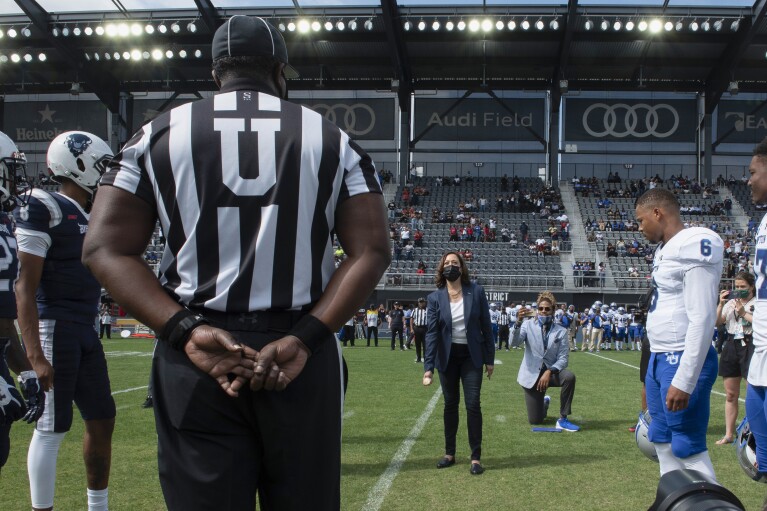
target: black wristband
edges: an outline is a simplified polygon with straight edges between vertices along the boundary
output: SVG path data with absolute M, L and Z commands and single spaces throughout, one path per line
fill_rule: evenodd
M 177 312 L 171 317 L 163 328 L 162 332 L 158 338 L 165 341 L 173 348 L 179 351 L 183 350 L 194 328 L 202 324 L 208 324 L 207 320 L 200 315 L 196 314 L 185 308 Z
M 294 325 L 289 334 L 298 338 L 312 353 L 334 333 L 321 321 L 311 314 L 307 314 Z

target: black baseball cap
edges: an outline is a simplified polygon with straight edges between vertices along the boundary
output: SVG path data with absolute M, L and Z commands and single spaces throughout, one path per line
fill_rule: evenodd
M 267 21 L 262 18 L 243 15 L 234 15 L 216 30 L 212 43 L 212 57 L 214 61 L 219 58 L 224 57 L 250 56 L 254 57 L 265 56 L 271 56 L 285 65 L 285 77 L 290 78 L 296 78 L 300 75 L 289 63 L 285 41 L 279 31 Z
M 426 299 L 423 297 L 419 297 L 418 300 L 418 302 L 426 302 Z

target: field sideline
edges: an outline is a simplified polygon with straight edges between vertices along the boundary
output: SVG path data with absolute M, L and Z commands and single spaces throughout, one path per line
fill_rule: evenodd
M 532 434 L 526 420 L 523 393 L 515 379 L 523 351 L 498 352 L 495 375 L 483 383 L 482 402 L 484 420 L 483 463 L 487 470 L 481 477 L 469 475 L 469 451 L 463 410 L 461 415 L 456 466 L 438 471 L 434 465 L 443 453 L 442 401 L 437 380 L 430 388 L 421 386 L 422 366 L 414 363 L 414 350 L 391 352 L 385 340 L 378 348 L 355 347 L 342 350 L 350 369 L 350 384 L 345 403 L 342 470 L 342 510 L 411 510 L 417 508 L 500 510 L 534 510 L 560 508 L 579 510 L 646 509 L 653 501 L 658 479 L 658 466 L 641 455 L 627 426 L 635 421 L 639 406 L 638 352 L 575 353 L 569 364 L 578 379 L 571 420 L 583 426 L 581 433 Z M 152 410 L 142 409 L 151 361 L 152 341 L 143 339 L 105 341 L 113 392 L 118 410 L 110 488 L 110 510 L 151 511 L 164 509 L 156 468 L 156 441 Z M 749 510 L 761 509 L 767 486 L 748 480 L 738 465 L 733 447 L 713 445 L 724 432 L 723 395 L 714 394 L 708 440 L 711 456 L 720 483 L 735 493 Z M 85 509 L 85 487 L 81 453 L 82 422 L 77 415 L 72 430 L 63 443 L 59 457 L 56 510 Z M 29 510 L 29 494 L 26 471 L 26 449 L 33 428 L 16 422 L 11 433 L 11 454 L 2 474 L 3 511 Z M 559 389 L 552 389 L 552 416 L 559 408 Z M 721 379 L 713 390 L 722 394 Z

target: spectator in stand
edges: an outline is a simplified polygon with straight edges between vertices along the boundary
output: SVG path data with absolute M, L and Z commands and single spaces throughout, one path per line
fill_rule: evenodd
M 509 182 L 506 174 L 505 173 L 501 179 L 501 191 L 505 192 L 508 191 L 508 186 Z
M 400 241 L 396 240 L 393 244 L 393 256 L 395 261 L 400 261 L 400 259 L 402 255 L 402 245 Z
M 459 175 L 457 173 L 453 179 L 453 185 L 456 186 L 460 186 L 461 182 L 461 179 Z
M 525 221 L 522 221 L 520 225 L 519 229 L 521 236 L 521 240 L 523 243 L 527 243 L 529 238 L 529 228 Z M 517 179 L 516 177 L 515 175 L 515 179 Z
M 455 225 L 451 225 L 450 227 L 449 234 L 449 241 L 458 241 L 458 230 Z
M 421 231 L 420 229 L 415 231 L 414 238 L 414 245 L 417 247 L 422 247 L 423 245 L 423 239 L 424 235 L 422 229 Z
M 404 246 L 403 251 L 405 255 L 405 260 L 411 261 L 414 260 L 414 246 L 408 243 Z
M 473 253 L 471 249 L 466 249 L 464 253 L 463 254 L 464 259 L 467 261 L 472 261 L 473 259 Z

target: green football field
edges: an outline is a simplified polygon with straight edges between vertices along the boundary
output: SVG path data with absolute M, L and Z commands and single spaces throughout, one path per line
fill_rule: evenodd
M 659 476 L 658 465 L 641 455 L 628 428 L 635 421 L 639 407 L 638 352 L 604 352 L 600 354 L 574 353 L 569 363 L 578 380 L 571 419 L 583 427 L 579 433 L 532 433 L 526 419 L 523 394 L 515 379 L 523 351 L 498 352 L 494 378 L 484 381 L 482 390 L 484 475 L 469 475 L 469 453 L 465 417 L 462 411 L 456 466 L 437 471 L 435 464 L 443 453 L 442 402 L 437 381 L 430 387 L 421 386 L 422 365 L 414 363 L 414 351 L 390 351 L 385 340 L 380 348 L 353 347 L 343 349 L 351 374 L 345 406 L 342 476 L 342 510 L 540 510 L 544 509 L 611 510 L 647 509 L 653 501 Z M 152 340 L 118 340 L 104 341 L 118 414 L 114 440 L 110 496 L 110 510 L 140 511 L 165 509 L 156 471 L 156 440 L 152 410 L 142 409 L 151 361 Z M 711 456 L 720 483 L 736 494 L 748 510 L 761 509 L 767 486 L 748 479 L 739 467 L 733 446 L 713 445 L 723 433 L 723 389 L 719 381 L 712 396 L 712 416 L 708 437 Z M 80 510 L 86 507 L 84 470 L 81 457 L 82 422 L 78 416 L 60 451 L 55 504 L 58 511 Z M 2 511 L 29 510 L 29 494 L 26 469 L 26 449 L 33 428 L 16 422 L 11 432 L 11 455 L 1 477 Z M 559 389 L 551 389 L 553 414 L 559 407 Z

